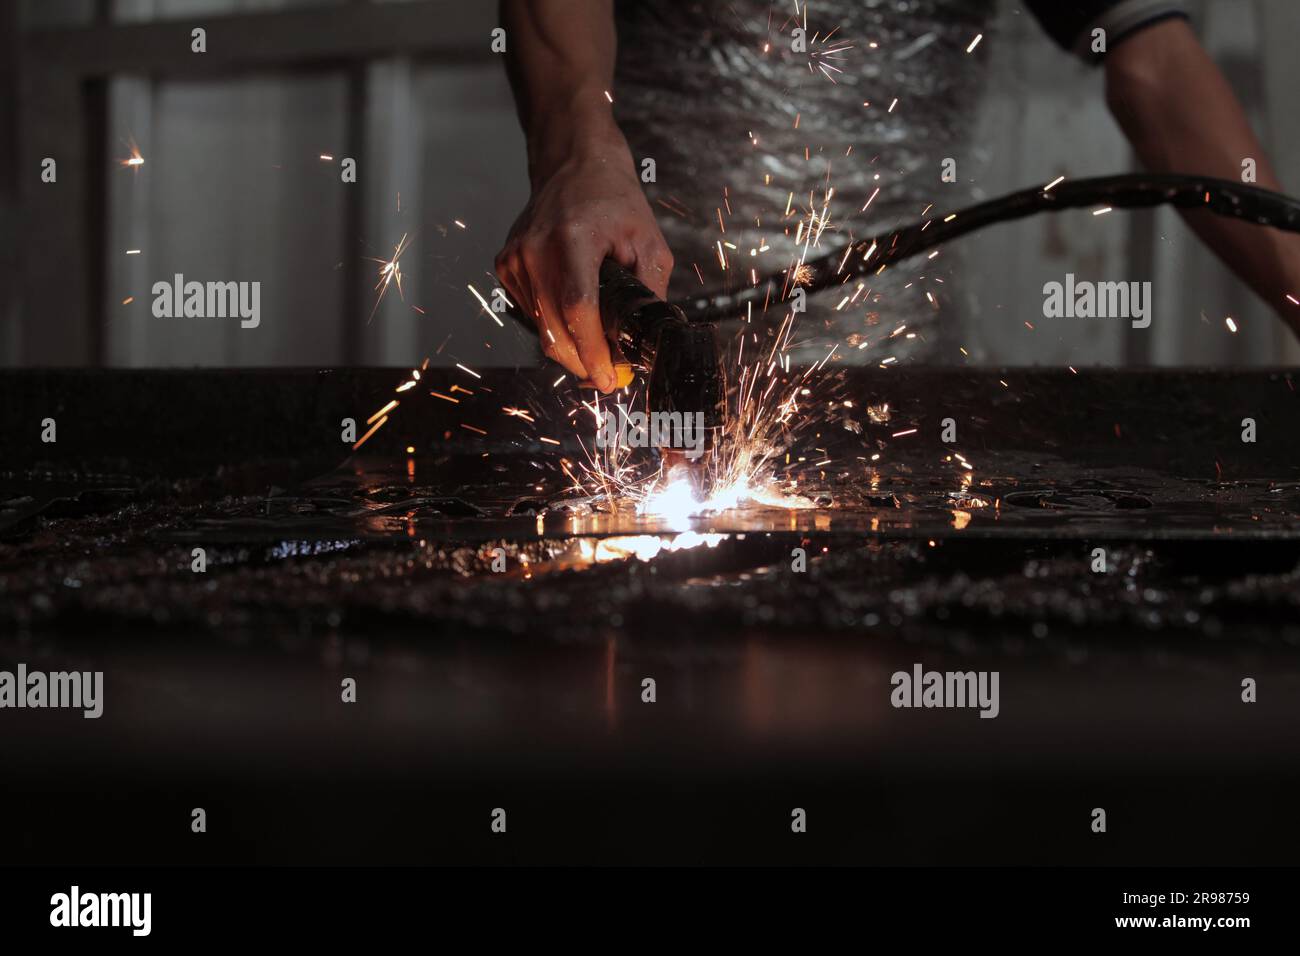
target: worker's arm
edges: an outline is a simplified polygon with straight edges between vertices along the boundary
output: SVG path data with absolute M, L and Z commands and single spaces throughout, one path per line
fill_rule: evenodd
M 536 319 L 544 352 L 576 375 L 607 391 L 614 387 L 614 374 L 598 311 L 598 273 L 601 262 L 611 256 L 630 269 L 654 292 L 664 298 L 673 261 L 642 190 L 627 143 L 614 121 L 608 91 L 612 90 L 616 40 L 611 0 L 501 0 L 501 14 L 507 34 L 508 69 L 528 147 L 531 198 L 517 220 L 496 260 L 497 274 L 524 309 Z
M 1162 21 L 1129 36 L 1110 50 L 1105 59 L 1107 104 L 1144 164 L 1153 171 L 1206 175 L 1240 182 L 1245 158 L 1257 161 L 1257 186 L 1281 192 L 1281 186 L 1226 79 L 1198 41 L 1186 20 L 1175 18 Z M 1189 224 L 1210 247 L 1300 334 L 1300 310 L 1286 296 L 1300 297 L 1300 235 L 1224 218 L 1202 210 L 1184 213 Z

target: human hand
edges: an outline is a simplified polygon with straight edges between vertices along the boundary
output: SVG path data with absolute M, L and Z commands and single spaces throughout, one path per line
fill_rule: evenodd
M 615 130 L 570 141 L 555 162 L 533 161 L 531 199 L 518 218 L 496 260 L 496 273 L 523 311 L 536 322 L 544 354 L 606 393 L 617 384 L 599 312 L 599 268 L 606 257 L 614 258 L 659 297 L 666 298 L 673 260 L 636 176 L 630 154 L 621 135 Z

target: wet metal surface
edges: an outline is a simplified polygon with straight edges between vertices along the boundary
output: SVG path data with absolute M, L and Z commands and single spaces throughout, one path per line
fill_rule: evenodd
M 1300 495 L 1294 390 L 1288 375 L 861 372 L 841 384 L 863 404 L 890 402 L 889 418 L 811 434 L 820 454 L 789 473 L 803 495 L 831 503 L 812 510 L 744 509 L 677 522 L 604 512 L 600 502 L 579 503 L 533 437 L 459 433 L 443 405 L 412 406 L 355 457 L 337 451 L 339 418 L 371 413 L 393 389 L 394 372 L 194 375 L 190 402 L 171 400 L 180 376 L 49 373 L 9 381 L 0 513 L 0 661 L 105 669 L 109 706 L 91 731 L 45 714 L 8 715 L 0 757 L 12 773 L 4 808 L 33 822 L 12 851 L 18 858 L 190 859 L 163 823 L 168 806 L 208 803 L 231 828 L 201 852 L 223 860 L 635 859 L 768 859 L 773 846 L 753 834 L 807 802 L 836 827 L 797 852 L 863 862 L 1242 860 L 1294 858 L 1298 833 L 1282 805 L 1294 805 L 1300 721 Z M 1002 716 L 892 711 L 889 673 L 915 663 L 1002 671 Z M 522 835 L 509 851 L 465 833 L 411 825 L 412 814 L 473 812 L 485 801 L 518 809 Z M 1103 848 L 1079 838 L 1062 817 L 1107 798 L 1144 825 Z M 58 821 L 92 788 L 95 843 L 79 844 Z M 488 375 L 498 405 L 538 385 Z M 355 710 L 337 703 L 341 677 L 358 677 L 363 695 Z M 57 447 L 36 440 L 45 408 L 60 418 Z M 1245 674 L 1261 680 L 1260 703 L 1243 708 L 1238 685 Z M 958 444 L 937 440 L 942 417 L 958 420 Z M 1259 442 L 1241 443 L 1241 418 L 1257 420 Z M 660 684 L 657 704 L 640 701 L 644 676 Z M 207 572 L 191 572 L 193 547 L 207 549 Z M 791 572 L 792 549 L 808 552 L 808 571 Z M 1107 549 L 1108 573 L 1093 573 L 1096 546 Z M 329 851 L 325 833 L 347 833 L 344 850 Z M 1196 829 L 1204 812 L 1231 823 Z
M 182 428 L 196 449 L 159 466 L 156 445 L 107 445 L 109 469 L 44 463 L 7 472 L 0 531 L 6 538 L 5 618 L 21 622 L 48 621 L 81 608 L 136 619 L 256 622 L 258 615 L 400 613 L 518 630 L 510 609 L 529 615 L 555 602 L 558 591 L 606 606 L 624 599 L 611 578 L 672 607 L 676 577 L 664 572 L 675 561 L 694 579 L 750 571 L 764 583 L 713 589 L 703 601 L 733 614 L 756 602 L 771 620 L 802 626 L 855 626 L 872 607 L 889 618 L 886 593 L 837 587 L 831 565 L 886 581 L 900 568 L 941 579 L 1002 564 L 986 556 L 1028 554 L 1033 547 L 1061 562 L 994 582 L 996 603 L 1014 603 L 1016 591 L 1079 593 L 1072 618 L 1083 622 L 1112 613 L 1138 575 L 1163 585 L 1164 559 L 1188 553 L 1183 543 L 1152 551 L 1153 542 L 1200 542 L 1202 554 L 1244 552 L 1234 568 L 1283 570 L 1300 531 L 1300 468 L 1290 461 L 1298 406 L 1290 376 L 875 372 L 856 370 L 838 389 L 856 396 L 852 420 L 842 411 L 805 440 L 815 454 L 792 450 L 785 478 L 819 508 L 790 510 L 752 506 L 690 518 L 639 515 L 575 490 L 553 462 L 571 452 L 521 438 L 456 434 L 439 402 L 415 407 L 357 455 L 335 450 L 336 467 L 320 465 L 339 443 L 324 426 L 325 448 L 277 459 L 188 460 L 238 443 L 238 433 L 259 427 L 232 409 L 212 420 L 201 413 Z M 1198 590 L 1191 601 L 1143 602 L 1143 613 L 1178 627 L 1214 596 Z M 1131 575 L 1086 574 L 1091 547 L 1111 543 L 1134 562 Z M 791 547 L 825 548 L 827 570 L 801 580 L 785 572 Z M 120 390 L 169 394 L 169 375 L 125 381 Z M 249 403 L 278 403 L 282 379 L 264 377 Z M 205 546 L 214 573 L 201 579 L 188 571 L 192 547 Z M 1243 444 L 1238 420 L 1250 413 L 1261 440 Z M 338 384 L 343 400 L 367 408 L 353 379 Z M 955 444 L 936 440 L 944 418 L 959 422 Z M 800 601 L 753 601 L 753 595 L 802 591 Z M 77 442 L 76 419 L 66 420 L 59 449 Z M 584 627 L 559 613 L 550 622 L 557 631 Z M 510 571 L 499 578 L 490 567 L 499 547 Z M 1252 585 L 1289 594 L 1289 578 Z M 545 589 L 522 583 L 541 574 L 552 578 Z M 927 596 L 917 607 L 927 613 L 943 601 Z M 943 572 L 940 553 L 962 554 Z M 503 377 L 495 402 L 512 398 Z M 370 373 L 376 395 L 387 375 Z M 138 449 L 154 464 L 135 466 Z M 274 450 L 274 434 L 257 440 Z

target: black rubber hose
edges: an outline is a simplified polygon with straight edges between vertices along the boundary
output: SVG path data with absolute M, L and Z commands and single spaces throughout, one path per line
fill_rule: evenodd
M 936 218 L 861 240 L 803 264 L 808 269 L 800 284 L 808 296 L 908 258 L 937 245 L 995 223 L 1023 218 L 1038 213 L 1086 207 L 1138 208 L 1171 205 L 1182 209 L 1203 208 L 1219 215 L 1293 232 L 1300 232 L 1300 200 L 1257 187 L 1211 177 L 1176 174 L 1129 174 L 1060 182 L 1050 189 L 1039 187 L 1014 193 Z M 782 299 L 791 291 L 785 271 L 767 276 L 745 290 L 675 303 L 692 322 L 707 322 L 739 317 L 750 303 L 762 303 L 769 296 L 769 285 L 781 290 Z M 875 252 L 863 259 L 874 243 Z

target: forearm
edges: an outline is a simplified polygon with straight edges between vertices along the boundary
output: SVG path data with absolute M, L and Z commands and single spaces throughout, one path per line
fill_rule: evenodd
M 520 119 L 527 140 L 530 178 L 535 186 L 576 153 L 599 149 L 602 154 L 632 162 L 625 141 L 615 123 L 607 93 L 612 88 L 616 42 L 611 0 L 501 0 L 502 18 L 509 38 L 507 64 Z
M 659 296 L 665 298 L 673 261 L 646 199 L 627 144 L 614 120 L 608 92 L 612 89 L 616 43 L 612 0 L 501 0 L 502 19 L 507 31 L 508 69 L 528 147 L 531 196 L 496 259 L 497 274 L 537 324 L 542 350 L 579 378 L 606 392 L 619 386 L 598 308 L 599 270 L 608 257 L 635 271 L 638 279 Z
M 1145 166 L 1155 171 L 1197 174 L 1240 181 L 1245 159 L 1254 159 L 1258 186 L 1283 191 L 1229 84 L 1183 20 L 1169 20 L 1129 38 L 1111 51 L 1106 60 L 1107 102 Z M 1190 226 L 1225 262 L 1295 327 L 1300 326 L 1300 310 L 1286 299 L 1288 294 L 1300 297 L 1300 235 L 1226 219 L 1202 210 L 1184 214 Z

